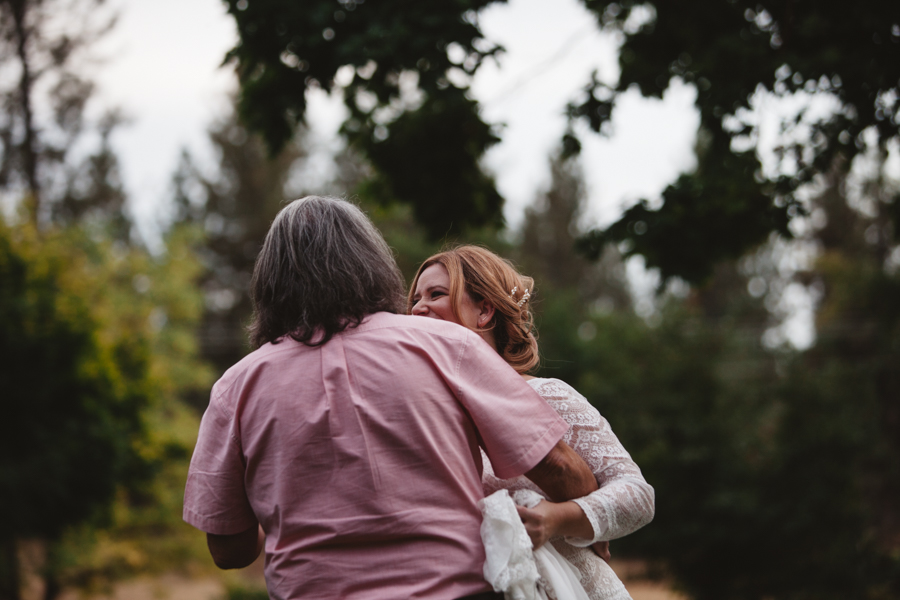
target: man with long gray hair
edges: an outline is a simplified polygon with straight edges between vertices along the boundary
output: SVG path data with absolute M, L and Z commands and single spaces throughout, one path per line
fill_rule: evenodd
M 398 599 L 497 598 L 483 578 L 484 550 L 480 541 L 481 444 L 501 478 L 525 474 L 557 501 L 583 496 L 597 487 L 591 471 L 561 439 L 568 426 L 477 334 L 450 322 L 402 315 L 405 304 L 402 278 L 386 242 L 361 211 L 350 203 L 333 198 L 309 197 L 289 203 L 276 217 L 257 260 L 252 285 L 255 315 L 250 334 L 257 349 L 226 372 L 213 388 L 190 467 L 184 499 L 184 520 L 205 532 L 214 562 L 221 568 L 240 568 L 253 562 L 265 545 L 267 586 L 271 598 Z

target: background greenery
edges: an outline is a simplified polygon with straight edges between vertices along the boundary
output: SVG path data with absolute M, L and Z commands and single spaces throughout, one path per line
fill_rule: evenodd
M 242 38 L 230 55 L 242 85 L 233 112 L 209 126 L 219 163 L 206 172 L 186 153 L 172 179 L 171 217 L 161 244 L 151 252 L 135 230 L 109 138 L 122 121 L 113 110 L 92 122 L 84 112 L 94 90 L 82 56 L 110 24 L 98 17 L 62 33 L 47 17 L 72 6 L 55 0 L 1 0 L 0 61 L 18 75 L 1 92 L 6 112 L 0 120 L 0 191 L 18 201 L 0 227 L 0 435 L 0 598 L 17 599 L 22 585 L 21 544 L 37 541 L 45 552 L 39 566 L 49 600 L 65 587 L 96 589 L 138 573 L 211 571 L 202 535 L 181 522 L 181 493 L 197 426 L 212 380 L 248 351 L 244 329 L 250 310 L 247 290 L 252 264 L 268 225 L 284 200 L 315 192 L 350 196 L 364 208 L 384 233 L 408 279 L 422 260 L 448 242 L 482 243 L 511 258 L 538 283 L 534 298 L 543 358 L 540 374 L 572 383 L 607 417 L 658 493 L 655 522 L 612 545 L 614 556 L 638 558 L 693 599 L 900 598 L 900 264 L 898 183 L 886 176 L 885 163 L 898 138 L 900 4 L 882 2 L 755 2 L 708 0 L 684 6 L 584 1 L 602 27 L 620 32 L 622 77 L 614 89 L 592 80 L 568 108 L 572 122 L 549 161 L 552 181 L 536 195 L 519 230 L 503 229 L 500 197 L 479 161 L 499 133 L 480 118 L 477 103 L 445 76 L 452 67 L 471 73 L 499 50 L 478 29 L 479 2 L 353 2 L 227 1 Z M 602 134 L 618 94 L 635 84 L 645 94 L 660 96 L 673 76 L 697 86 L 701 124 L 697 146 L 698 167 L 665 190 L 661 207 L 641 202 L 605 231 L 584 231 L 579 220 L 585 202 L 578 135 Z M 756 146 L 741 150 L 735 139 L 754 135 L 754 125 L 731 120 L 761 89 L 779 97 L 833 95 L 841 108 L 781 148 L 778 171 L 763 173 Z M 344 93 L 350 111 L 335 179 L 317 189 L 301 189 L 291 177 L 309 159 L 303 91 L 312 84 L 332 89 L 335 71 L 345 64 L 357 68 Z M 804 291 L 815 300 L 815 341 L 800 351 L 777 336 L 791 289 Z M 656 295 L 638 295 L 626 276 L 626 262 L 637 254 L 662 275 Z M 405 105 L 398 78 L 415 72 L 424 100 Z M 467 51 L 462 65 L 451 64 L 445 50 L 452 41 Z M 79 10 L 101 15 L 99 0 L 82 0 Z M 235 600 L 259 593 L 237 586 L 228 592 Z

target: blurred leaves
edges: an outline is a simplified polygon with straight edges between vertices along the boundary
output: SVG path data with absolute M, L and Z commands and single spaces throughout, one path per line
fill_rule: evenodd
M 127 198 L 111 138 L 125 119 L 116 109 L 101 111 L 95 121 L 87 115 L 94 88 L 89 68 L 93 45 L 116 21 L 100 0 L 11 0 L 0 2 L 0 66 L 7 75 L 0 87 L 0 191 L 13 208 L 0 223 L 0 381 L 5 418 L 0 421 L 0 595 L 18 598 L 23 566 L 17 558 L 19 541 L 29 536 L 47 558 L 36 567 L 45 579 L 47 599 L 56 596 L 62 584 L 80 584 L 145 568 L 152 564 L 197 555 L 179 515 L 184 472 L 196 431 L 197 417 L 181 404 L 185 398 L 209 387 L 214 373 L 199 359 L 196 328 L 205 303 L 196 283 L 203 270 L 195 252 L 201 240 L 197 228 L 180 224 L 168 230 L 152 255 L 133 234 Z
M 562 153 L 550 163 L 554 181 L 527 212 L 521 246 L 515 250 L 525 272 L 535 277 L 543 376 L 562 378 L 584 394 L 605 416 L 656 491 L 657 511 L 652 524 L 612 544 L 613 555 L 649 561 L 650 573 L 664 577 L 693 599 L 888 599 L 900 594 L 900 519 L 897 512 L 900 483 L 900 274 L 887 257 L 893 252 L 885 203 L 850 202 L 845 172 L 836 169 L 810 205 L 819 220 L 805 235 L 824 249 L 820 257 L 796 277 L 821 299 L 816 311 L 817 342 L 802 353 L 789 346 L 764 346 L 762 342 L 781 317 L 774 310 L 784 249 L 775 243 L 738 261 L 721 258 L 702 286 L 654 297 L 655 309 L 636 314 L 615 242 L 608 242 L 600 263 L 591 264 L 574 254 L 582 187 L 575 159 Z M 864 187 L 868 200 L 890 194 L 890 188 Z M 749 283 L 758 278 L 766 282 L 761 292 Z M 874 214 L 858 210 L 859 205 L 874 206 Z M 680 244 L 691 246 L 690 236 L 685 235 Z
M 660 2 L 596 2 L 589 0 L 585 3 L 605 29 L 618 31 L 625 37 L 620 53 L 621 76 L 615 90 L 621 93 L 635 85 L 646 96 L 661 97 L 673 76 L 695 85 L 701 128 L 698 171 L 685 175 L 663 192 L 661 208 L 639 203 L 606 231 L 594 231 L 581 242 L 585 251 L 594 256 L 606 241 L 629 241 L 628 253 L 644 255 L 649 265 L 660 267 L 665 279 L 676 276 L 698 284 L 709 278 L 717 261 L 735 258 L 764 242 L 773 231 L 789 239 L 788 221 L 803 212 L 794 191 L 830 169 L 839 154 L 849 161 L 864 147 L 863 132 L 872 129 L 879 149 L 898 136 L 900 77 L 900 5 L 872 0 L 854 4 L 852 10 L 843 2 L 758 2 L 713 0 L 682 5 Z M 731 140 L 748 134 L 747 128 L 724 129 L 723 118 L 751 108 L 750 98 L 762 90 L 782 96 L 793 94 L 833 95 L 841 109 L 812 125 L 809 137 L 786 149 L 795 163 L 795 170 L 766 182 L 753 150 L 734 151 Z M 570 119 L 586 119 L 591 128 L 600 132 L 614 98 L 593 79 L 587 88 L 587 101 L 569 106 Z
M 251 129 L 262 134 L 274 154 L 283 149 L 305 116 L 307 89 L 340 90 L 351 114 L 341 130 L 382 176 L 372 193 L 382 202 L 398 201 L 413 206 L 413 214 L 432 240 L 470 228 L 502 225 L 502 200 L 491 179 L 479 167 L 484 151 L 498 140 L 489 125 L 480 118 L 477 103 L 465 96 L 469 80 L 484 60 L 497 54 L 500 48 L 484 39 L 477 22 L 477 11 L 494 0 L 437 1 L 428 3 L 332 1 L 296 3 L 279 0 L 260 0 L 249 3 L 228 0 L 229 11 L 237 22 L 240 41 L 225 59 L 236 64 L 241 85 L 240 114 Z
M 350 138 L 357 141 L 381 177 L 372 188 L 373 195 L 381 204 L 388 204 L 395 199 L 411 205 L 416 222 L 422 225 L 430 239 L 438 240 L 469 228 L 493 227 L 500 230 L 504 223 L 502 215 L 503 199 L 496 190 L 493 179 L 483 173 L 478 162 L 487 149 L 499 140 L 478 116 L 476 103 L 454 87 L 426 100 L 418 110 L 402 114 L 386 128 L 387 139 L 376 140 L 369 131 L 354 133 Z
M 48 233 L 40 237 L 27 225 L 14 230 L 4 225 L 0 233 L 3 246 L 2 339 L 4 404 L 9 418 L 4 419 L 2 485 L 5 514 L 16 517 L 2 520 L 2 538 L 28 535 L 57 536 L 66 526 L 102 513 L 120 485 L 131 486 L 145 480 L 160 462 L 160 448 L 148 446 L 146 412 L 160 396 L 193 385 L 207 385 L 210 374 L 189 360 L 195 343 L 190 328 L 183 326 L 197 316 L 178 272 L 191 262 L 176 252 L 165 264 L 156 264 L 146 254 L 107 242 L 96 242 L 77 229 Z M 135 290 L 135 283 L 156 274 L 160 289 L 145 297 Z M 182 271 L 188 280 L 196 273 Z
M 145 468 L 136 447 L 142 433 L 141 409 L 149 402 L 146 388 L 147 348 L 140 338 L 105 338 L 86 301 L 65 289 L 66 257 L 55 244 L 40 245 L 33 231 L 17 237 L 5 226 L 0 231 L 2 247 L 2 339 L 4 406 L 7 416 L 3 421 L 3 463 L 0 472 L 2 507 L 8 517 L 1 522 L 0 537 L 8 539 L 24 535 L 58 535 L 65 526 L 93 515 L 97 507 L 109 503 L 118 481 L 130 481 Z
M 0 520 L 4 538 L 38 536 L 52 541 L 46 568 L 52 585 L 94 585 L 112 578 L 195 561 L 204 549 L 180 518 L 184 474 L 197 431 L 198 417 L 182 403 L 187 396 L 209 388 L 214 372 L 199 360 L 197 326 L 204 304 L 195 282 L 202 270 L 194 250 L 200 239 L 195 228 L 176 226 L 165 239 L 165 253 L 156 256 L 100 234 L 94 228 L 71 227 L 37 233 L 27 224 L 13 229 L 4 226 L 1 240 L 17 260 L 4 261 L 24 284 L 0 285 L 0 297 L 17 311 L 0 313 L 4 363 L 1 373 L 7 418 L 1 475 L 3 507 L 11 518 Z
M 792 236 L 788 228 L 790 206 L 773 206 L 770 198 L 761 191 L 753 177 L 759 162 L 751 155 L 730 153 L 727 147 L 698 150 L 700 164 L 694 173 L 683 175 L 664 190 L 662 207 L 652 209 L 647 201 L 642 201 L 626 210 L 619 220 L 603 231 L 593 230 L 578 240 L 578 247 L 586 256 L 596 259 L 608 243 L 625 243 L 625 256 L 642 255 L 648 267 L 659 268 L 664 281 L 676 276 L 694 284 L 706 282 L 719 262 L 738 259 L 750 249 L 764 243 L 773 231 L 788 237 Z

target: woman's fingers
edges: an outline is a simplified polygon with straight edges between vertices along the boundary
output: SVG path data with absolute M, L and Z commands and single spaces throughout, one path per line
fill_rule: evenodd
M 517 508 L 518 513 L 532 542 L 534 549 L 538 549 L 549 540 L 553 532 L 547 510 L 550 503 L 543 501 L 535 507 L 531 509 L 519 506 Z
M 591 547 L 598 556 L 608 563 L 610 562 L 611 558 L 609 543 L 608 541 L 603 541 L 594 543 Z

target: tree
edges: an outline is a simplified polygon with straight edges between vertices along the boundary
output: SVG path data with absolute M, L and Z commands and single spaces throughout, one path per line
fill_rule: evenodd
M 53 240 L 38 238 L 29 227 L 21 227 L 16 234 L 3 224 L 0 233 L 0 354 L 3 361 L 0 383 L 5 391 L 0 462 L 0 504 L 5 518 L 0 519 L 0 540 L 3 546 L 2 589 L 7 598 L 18 599 L 16 539 L 31 536 L 55 538 L 70 524 L 93 517 L 112 501 L 116 487 L 145 474 L 147 465 L 138 448 L 145 429 L 141 413 L 149 401 L 147 340 L 125 335 L 105 337 L 93 311 L 78 291 L 92 283 L 70 251 Z
M 701 599 L 893 598 L 900 589 L 897 502 L 900 461 L 898 422 L 898 275 L 890 222 L 879 196 L 893 195 L 887 181 L 867 186 L 847 185 L 841 168 L 836 168 L 810 204 L 814 223 L 803 236 L 807 245 L 817 244 L 822 252 L 810 267 L 787 280 L 806 284 L 820 300 L 816 311 L 817 341 L 802 353 L 788 346 L 771 349 L 762 346 L 763 333 L 778 321 L 765 290 L 777 296 L 782 275 L 776 271 L 784 251 L 775 243 L 738 262 L 720 263 L 704 287 L 692 289 L 684 300 L 665 296 L 661 312 L 650 325 L 626 311 L 586 314 L 556 291 L 541 308 L 541 340 L 546 373 L 573 383 L 606 416 L 657 492 L 657 516 L 647 528 L 614 543 L 614 553 L 640 557 L 670 576 L 689 597 Z M 850 203 L 843 190 L 855 189 L 861 196 Z
M 184 479 L 200 416 L 187 402 L 207 393 L 216 373 L 201 357 L 198 333 L 205 305 L 199 284 L 204 268 L 196 250 L 203 240 L 196 227 L 181 224 L 173 226 L 163 237 L 163 251 L 152 254 L 139 247 L 128 246 L 110 236 L 99 236 L 93 227 L 70 226 L 54 234 L 44 230 L 42 238 L 58 239 L 54 246 L 64 253 L 69 274 L 64 290 L 89 307 L 98 329 L 96 337 L 107 344 L 123 338 L 144 347 L 145 365 L 141 386 L 146 398 L 140 410 L 141 432 L 134 445 L 142 467 L 132 477 L 116 479 L 114 497 L 96 506 L 91 518 L 68 523 L 61 537 L 49 539 L 44 573 L 48 600 L 62 588 L 97 589 L 113 581 L 143 573 L 202 566 L 208 555 L 203 538 L 181 520 Z M 70 397 L 58 401 L 73 402 Z
M 81 73 L 81 67 L 89 55 L 91 45 L 113 26 L 115 20 L 103 6 L 103 0 L 3 0 L 0 4 L 0 68 L 6 75 L 7 87 L 0 87 L 0 102 L 4 108 L 0 122 L 0 190 L 22 197 L 30 222 L 44 226 L 54 217 L 69 217 L 77 204 L 70 203 L 80 195 L 68 193 L 73 182 L 71 170 L 79 160 L 71 151 L 87 130 L 84 111 L 94 91 L 94 84 Z M 119 120 L 108 116 L 100 129 L 104 143 Z M 52 214 L 64 197 L 70 201 L 67 208 Z M 75 14 L 82 15 L 77 20 L 70 17 Z
M 897 135 L 900 11 L 895 4 L 869 0 L 850 7 L 840 2 L 763 2 L 710 0 L 685 6 L 661 3 L 583 1 L 597 17 L 599 26 L 622 34 L 621 80 L 610 90 L 594 78 L 569 108 L 570 116 L 600 132 L 614 107 L 616 95 L 635 85 L 646 95 L 661 96 L 673 75 L 697 86 L 701 125 L 697 172 L 683 176 L 664 192 L 661 209 L 640 202 L 607 230 L 591 232 L 580 245 L 587 255 L 596 257 L 608 241 L 630 241 L 630 254 L 640 254 L 667 279 L 675 275 L 698 284 L 710 275 L 717 261 L 736 258 L 767 240 L 772 231 L 790 238 L 789 222 L 804 209 L 794 192 L 828 169 L 838 151 L 852 160 L 868 127 L 875 131 L 881 148 Z M 502 48 L 483 38 L 476 13 L 491 2 L 404 4 L 318 1 L 299 4 L 277 0 L 227 0 L 241 39 L 228 56 L 237 63 L 241 81 L 241 111 L 250 127 L 263 133 L 273 148 L 285 142 L 306 111 L 304 92 L 311 86 L 342 90 L 351 114 L 343 130 L 383 176 L 380 198 L 412 203 L 415 215 L 433 238 L 458 230 L 468 216 L 476 224 L 499 223 L 500 200 L 489 177 L 480 171 L 477 160 L 498 137 L 478 116 L 478 104 L 464 96 L 468 79 L 487 58 L 497 56 Z M 782 148 L 791 168 L 766 181 L 753 148 L 734 151 L 732 139 L 753 133 L 750 126 L 722 120 L 748 107 L 759 89 L 782 95 L 800 92 L 835 95 L 841 107 L 831 117 L 813 124 L 809 139 L 793 139 Z M 571 129 L 565 138 L 578 146 Z
M 799 277 L 821 296 L 816 322 L 818 341 L 804 357 L 796 378 L 813 380 L 824 398 L 830 398 L 849 431 L 844 434 L 852 445 L 855 475 L 849 487 L 855 492 L 864 539 L 858 544 L 871 555 L 867 567 L 877 570 L 892 565 L 880 555 L 897 551 L 900 546 L 900 508 L 895 500 L 900 496 L 900 352 L 896 342 L 900 335 L 900 274 L 895 266 L 900 253 L 892 239 L 894 232 L 889 205 L 882 201 L 884 196 L 896 196 L 897 187 L 878 175 L 857 189 L 862 204 L 854 208 L 848 196 L 848 179 L 839 167 L 829 173 L 829 186 L 811 203 L 823 216 L 823 222 L 814 235 L 823 249 L 812 268 Z M 894 593 L 900 592 L 900 567 L 894 559 L 892 584 Z
M 580 221 L 586 199 L 584 179 L 578 156 L 566 153 L 561 147 L 549 160 L 551 180 L 547 190 L 537 195 L 533 204 L 526 209 L 516 256 L 522 262 L 524 271 L 535 278 L 539 295 L 535 303 L 540 304 L 540 296 L 576 291 L 578 295 L 570 300 L 579 307 L 609 311 L 616 309 L 627 310 L 632 304 L 623 264 L 616 249 L 609 249 L 600 262 L 593 262 L 576 252 L 575 243 L 581 233 Z
M 240 41 L 227 57 L 236 63 L 241 84 L 240 113 L 249 127 L 263 135 L 275 153 L 285 145 L 305 114 L 307 88 L 341 89 L 350 114 L 342 129 L 344 136 L 377 168 L 380 184 L 369 191 L 384 204 L 396 199 L 413 207 L 413 213 L 433 240 L 471 227 L 502 225 L 502 201 L 491 178 L 481 170 L 479 162 L 487 148 L 499 140 L 491 127 L 480 119 L 477 102 L 466 97 L 467 79 L 484 60 L 497 54 L 499 47 L 486 41 L 478 28 L 476 12 L 494 0 L 443 1 L 411 4 L 397 1 L 364 3 L 356 0 L 295 3 L 278 0 L 227 0 L 228 7 L 237 22 Z M 347 74 L 349 82 L 342 86 L 334 82 Z
M 95 153 L 89 155 L 79 163 L 67 168 L 65 184 L 62 194 L 51 207 L 51 221 L 60 224 L 88 224 L 96 228 L 105 228 L 114 239 L 126 243 L 130 241 L 132 224 L 127 212 L 127 197 L 120 174 L 118 157 L 112 149 L 110 139 L 115 130 L 122 122 L 122 117 L 117 111 L 110 111 L 102 118 L 98 125 L 100 144 Z
M 615 282 L 616 269 L 600 270 L 615 254 L 608 251 L 599 265 L 578 258 L 572 247 L 580 187 L 573 158 L 553 160 L 551 186 L 526 213 L 522 244 L 516 251 L 525 271 L 539 279 L 537 302 L 543 376 L 562 378 L 580 390 L 608 420 L 656 490 L 659 501 L 653 524 L 612 544 L 614 554 L 648 560 L 652 572 L 665 573 L 683 592 L 696 599 L 886 598 L 895 596 L 898 584 L 896 499 L 900 470 L 897 423 L 897 275 L 887 197 L 894 195 L 890 182 L 876 176 L 869 184 L 846 183 L 842 167 L 836 167 L 809 205 L 814 214 L 803 241 L 822 248 L 822 255 L 808 270 L 786 276 L 777 271 L 786 249 L 773 242 L 739 261 L 720 262 L 704 286 L 688 290 L 686 298 L 663 294 L 657 299 L 658 313 L 645 320 L 636 315 L 628 302 L 598 303 L 584 291 L 596 280 Z M 788 282 L 801 282 L 823 298 L 817 312 L 818 342 L 806 352 L 763 346 L 764 333 L 780 321 L 769 307 Z M 841 190 L 855 190 L 857 210 Z
M 195 328 L 203 302 L 194 286 L 200 268 L 192 249 L 197 239 L 190 227 L 176 227 L 166 234 L 164 252 L 153 256 L 132 237 L 126 195 L 110 140 L 123 118 L 115 111 L 107 111 L 96 124 L 88 121 L 84 111 L 94 92 L 87 70 L 91 44 L 115 22 L 101 0 L 0 0 L 0 99 L 5 109 L 0 117 L 0 191 L 21 208 L 8 225 L 0 222 L 0 379 L 4 388 L 0 476 L 0 597 L 18 600 L 22 568 L 17 557 L 25 537 L 43 552 L 43 564 L 32 565 L 44 579 L 46 599 L 57 595 L 67 539 L 77 530 L 100 527 L 128 512 L 142 514 L 140 508 L 163 497 L 161 480 L 172 481 L 171 465 L 186 460 L 192 439 L 182 432 L 197 429 L 180 400 L 210 383 L 210 369 L 197 360 Z M 78 555 L 82 561 L 91 555 L 89 545 L 81 544 Z M 143 531 L 166 530 L 158 519 Z M 94 133 L 98 144 L 89 146 Z
M 628 240 L 631 254 L 643 254 L 649 266 L 660 268 L 664 278 L 679 276 L 696 284 L 708 278 L 717 261 L 735 259 L 766 240 L 772 231 L 789 238 L 788 222 L 806 212 L 795 191 L 831 169 L 838 154 L 845 165 L 865 146 L 863 132 L 873 130 L 878 148 L 884 150 L 900 131 L 900 4 L 870 1 L 849 5 L 839 2 L 713 1 L 689 4 L 618 2 L 584 2 L 605 28 L 621 32 L 624 40 L 620 53 L 621 77 L 614 89 L 608 89 L 595 79 L 585 89 L 586 100 L 570 105 L 570 117 L 584 120 L 599 133 L 615 102 L 615 95 L 635 86 L 645 95 L 660 97 L 674 76 L 696 85 L 701 127 L 697 171 L 683 176 L 663 192 L 663 206 L 654 210 L 644 201 L 626 211 L 620 220 L 604 231 L 594 231 L 582 241 L 582 249 L 596 257 L 605 242 Z M 783 96 L 792 94 L 833 95 L 840 107 L 825 119 L 811 123 L 808 137 L 794 135 L 780 150 L 785 160 L 783 170 L 770 180 L 763 175 L 749 123 L 729 118 L 751 108 L 753 96 L 765 92 Z M 735 139 L 751 140 L 751 148 L 736 150 Z

